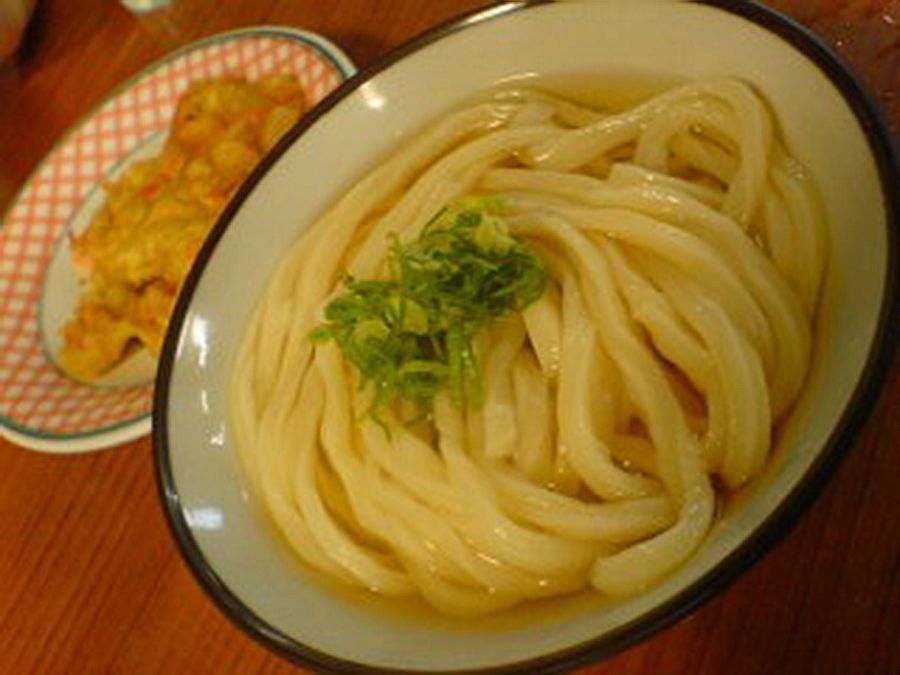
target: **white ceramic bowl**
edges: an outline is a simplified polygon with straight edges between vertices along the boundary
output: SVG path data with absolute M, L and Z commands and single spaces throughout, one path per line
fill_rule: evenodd
M 217 226 L 190 277 L 171 326 L 157 383 L 154 428 L 158 469 L 165 510 L 185 558 L 203 586 L 234 620 L 257 638 L 299 662 L 331 670 L 357 668 L 412 671 L 521 670 L 568 667 L 616 651 L 671 623 L 727 585 L 786 530 L 835 466 L 874 401 L 892 343 L 888 331 L 896 294 L 898 171 L 890 137 L 869 96 L 830 51 L 800 27 L 766 9 L 744 2 L 682 2 L 675 0 L 602 0 L 594 2 L 516 3 L 492 7 L 441 26 L 392 53 L 382 62 L 352 79 L 299 127 L 247 184 Z M 744 503 L 721 520 L 701 550 L 667 581 L 632 600 L 573 610 L 523 622 L 483 623 L 462 627 L 444 619 L 411 620 L 347 598 L 313 581 L 271 532 L 245 487 L 226 417 L 226 387 L 232 362 L 253 308 L 281 256 L 308 223 L 381 156 L 427 123 L 476 92 L 513 78 L 589 72 L 618 73 L 625 71 L 692 78 L 725 74 L 742 77 L 759 88 L 774 107 L 790 149 L 814 172 L 823 195 L 831 230 L 832 252 L 818 322 L 816 351 L 809 386 L 783 432 L 782 460 Z

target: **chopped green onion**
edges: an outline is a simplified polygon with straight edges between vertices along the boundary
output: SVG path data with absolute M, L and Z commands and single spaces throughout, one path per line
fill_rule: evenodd
M 330 301 L 324 310 L 325 322 L 311 331 L 310 338 L 319 341 L 335 339 L 343 354 L 358 370 L 363 387 L 371 384 L 376 389 L 371 411 L 376 418 L 381 409 L 399 397 L 427 409 L 436 393 L 446 387 L 456 405 L 480 405 L 481 387 L 472 339 L 494 318 L 522 310 L 543 294 L 548 275 L 540 258 L 523 242 L 510 235 L 497 198 L 465 198 L 440 210 L 416 240 L 405 244 L 394 238 L 388 263 L 391 278 L 383 281 L 343 278 L 345 291 Z

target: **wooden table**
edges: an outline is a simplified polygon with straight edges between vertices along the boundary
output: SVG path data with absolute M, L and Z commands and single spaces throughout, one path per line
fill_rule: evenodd
M 179 556 L 165 524 L 156 491 L 148 438 L 111 451 L 72 457 L 37 455 L 0 440 L 0 673 L 288 673 L 294 668 L 265 650 L 231 624 L 198 587 Z M 900 673 L 900 368 L 895 363 L 878 406 L 854 448 L 816 504 L 787 539 L 725 593 L 676 626 L 616 658 L 588 669 L 592 673 L 836 673 Z M 170 14 L 136 18 L 113 0 L 44 0 L 37 10 L 16 66 L 0 71 L 0 210 L 7 205 L 32 169 L 65 129 L 102 99 L 112 87 L 177 44 L 229 28 L 258 24 L 287 24 L 320 32 L 343 46 L 356 63 L 363 66 L 408 37 L 482 0 L 329 0 L 181 0 Z M 900 117 L 900 2 L 895 0 L 780 0 L 772 3 L 826 35 L 853 61 L 885 103 L 897 129 Z

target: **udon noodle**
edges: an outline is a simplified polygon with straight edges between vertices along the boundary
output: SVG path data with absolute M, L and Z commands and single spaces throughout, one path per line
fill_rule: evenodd
M 348 584 L 391 596 L 419 595 L 442 611 L 463 616 L 491 612 L 524 601 L 592 587 L 609 596 L 633 595 L 668 575 L 697 550 L 712 526 L 718 495 L 736 490 L 764 471 L 774 431 L 799 396 L 810 360 L 812 322 L 826 255 L 824 228 L 810 176 L 785 148 L 767 106 L 753 88 L 732 78 L 686 83 L 623 111 L 601 111 L 534 90 L 501 91 L 441 118 L 367 175 L 303 234 L 285 258 L 259 304 L 233 370 L 230 411 L 244 469 L 256 494 L 286 541 L 307 564 Z M 480 406 L 457 406 L 440 392 L 425 424 L 405 426 L 396 407 L 386 411 L 387 431 L 366 415 L 371 395 L 333 342 L 314 343 L 308 338 L 346 271 L 360 279 L 383 278 L 392 235 L 411 242 L 446 204 L 467 195 L 496 195 L 511 232 L 538 252 L 551 274 L 547 291 L 523 312 L 495 321 L 477 340 L 485 398 Z

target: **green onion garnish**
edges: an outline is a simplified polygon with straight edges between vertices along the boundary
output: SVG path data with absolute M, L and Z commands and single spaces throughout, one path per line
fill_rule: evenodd
M 325 322 L 312 331 L 311 337 L 318 342 L 334 338 L 345 356 L 359 371 L 363 387 L 371 383 L 376 389 L 371 411 L 377 419 L 379 410 L 400 397 L 427 409 L 438 391 L 447 386 L 456 405 L 481 404 L 481 385 L 472 341 L 491 319 L 524 309 L 541 295 L 547 283 L 547 272 L 540 258 L 523 242 L 510 235 L 497 200 L 489 198 L 467 198 L 445 208 L 428 225 L 418 239 L 405 245 L 395 238 L 389 254 L 389 279 L 383 281 L 361 280 L 346 276 L 343 281 L 345 291 L 330 301 L 324 309 Z

